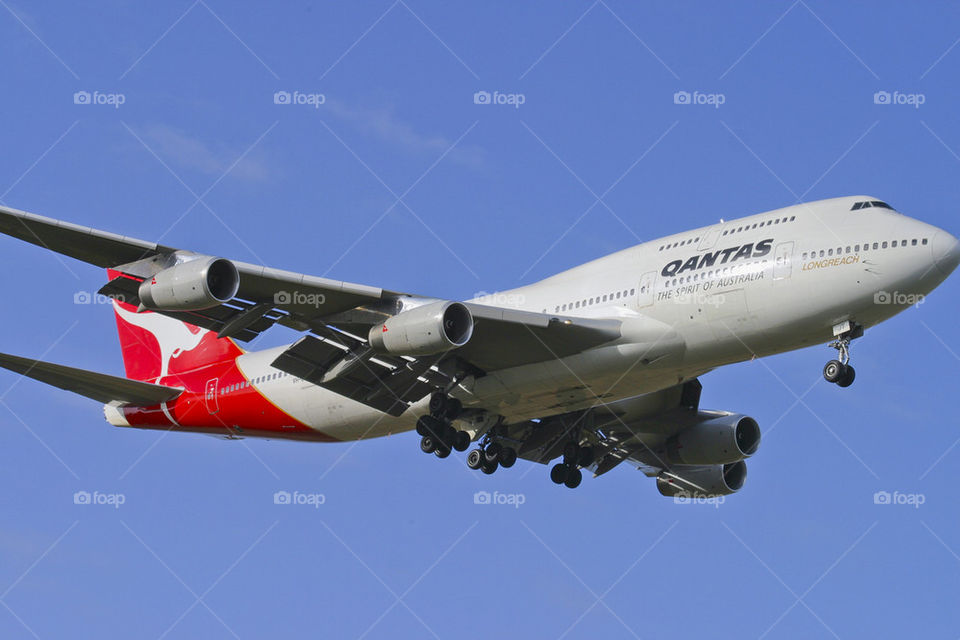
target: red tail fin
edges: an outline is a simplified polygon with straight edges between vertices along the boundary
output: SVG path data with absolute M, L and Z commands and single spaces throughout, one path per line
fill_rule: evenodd
M 215 333 L 150 311 L 138 312 L 135 306 L 114 300 L 114 307 L 125 370 L 128 378 L 160 384 L 183 385 L 177 379 L 179 375 L 208 365 L 234 359 L 244 352 L 229 338 L 218 338 Z M 112 279 L 123 275 L 108 269 L 108 275 Z

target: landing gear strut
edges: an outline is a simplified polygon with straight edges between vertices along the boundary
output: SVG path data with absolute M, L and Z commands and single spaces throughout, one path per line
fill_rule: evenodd
M 849 364 L 850 358 L 850 345 L 852 340 L 863 335 L 863 328 L 848 321 L 834 326 L 835 339 L 829 346 L 838 350 L 838 359 L 828 361 L 823 370 L 823 375 L 826 380 L 843 388 L 848 387 L 854 382 L 856 374 L 855 369 Z

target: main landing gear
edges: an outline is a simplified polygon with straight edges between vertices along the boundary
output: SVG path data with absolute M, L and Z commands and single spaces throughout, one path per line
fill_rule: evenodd
M 563 457 L 563 462 L 557 464 L 551 469 L 550 478 L 556 484 L 562 484 L 570 488 L 575 488 L 580 485 L 582 478 L 581 467 L 588 467 L 593 463 L 595 457 L 593 448 L 589 446 L 581 446 L 575 441 L 570 441 L 564 446 Z
M 467 458 L 467 466 L 475 470 L 479 469 L 485 474 L 492 474 L 500 467 L 509 468 L 514 465 L 518 457 L 517 451 L 513 448 L 491 440 L 488 434 L 478 448 L 471 450 Z
M 462 404 L 456 399 L 441 393 L 436 393 L 431 397 L 430 406 L 431 414 L 419 417 L 416 426 L 416 431 L 421 436 L 420 447 L 424 453 L 434 454 L 439 458 L 447 458 L 453 450 L 464 452 L 469 446 L 472 437 L 466 432 L 456 430 L 451 423 L 462 413 Z
M 854 367 L 849 364 L 850 358 L 850 344 L 852 340 L 863 335 L 863 327 L 848 322 L 844 322 L 834 327 L 834 334 L 836 338 L 829 346 L 838 350 L 838 359 L 828 361 L 823 370 L 824 379 L 843 388 L 848 387 L 854 382 L 856 374 Z

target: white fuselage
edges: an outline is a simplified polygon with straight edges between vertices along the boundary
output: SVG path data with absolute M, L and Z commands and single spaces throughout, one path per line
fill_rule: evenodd
M 452 393 L 468 407 L 481 407 L 512 422 L 576 410 L 664 389 L 723 365 L 830 341 L 836 324 L 849 320 L 867 328 L 902 311 L 942 282 L 956 264 L 956 239 L 941 229 L 880 207 L 850 210 L 856 202 L 876 200 L 865 196 L 823 200 L 720 223 L 644 243 L 585 264 L 530 285 L 470 301 L 564 316 L 621 319 L 624 327 L 621 340 L 570 357 L 493 372 L 477 379 L 468 378 Z M 375 437 L 412 429 L 425 410 L 417 406 L 396 418 L 291 376 L 282 376 L 261 386 L 269 400 L 298 420 L 336 439 L 347 440 Z M 269 365 L 284 348 L 240 355 L 237 364 L 251 380 L 277 371 Z

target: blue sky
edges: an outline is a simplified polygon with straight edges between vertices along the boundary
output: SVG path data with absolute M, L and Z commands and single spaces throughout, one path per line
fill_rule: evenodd
M 727 218 L 825 197 L 867 192 L 914 216 L 960 234 L 959 7 L 954 3 L 705 2 L 449 3 L 412 0 L 359 3 L 170 2 L 148 8 L 109 1 L 1 4 L 3 109 L 0 201 L 9 206 L 194 250 L 403 291 L 460 299 L 529 282 L 639 242 Z M 414 433 L 358 444 L 310 445 L 120 430 L 107 426 L 96 403 L 3 372 L 0 382 L 0 637 L 22 637 L 488 637 L 491 633 L 531 637 L 898 637 L 956 637 L 960 631 L 960 534 L 957 523 L 958 425 L 952 394 L 960 370 L 959 279 L 954 276 L 925 301 L 855 342 L 856 385 L 842 391 L 819 377 L 830 350 L 820 347 L 727 368 L 704 376 L 703 407 L 745 412 L 759 419 L 765 437 L 742 492 L 716 505 L 680 505 L 659 496 L 652 481 L 624 467 L 571 491 L 550 484 L 546 468 L 523 463 L 489 478 L 467 470 L 461 456 L 442 461 L 420 454 Z M 1 239 L 5 309 L 0 350 L 120 375 L 122 368 L 110 307 L 74 301 L 104 283 L 102 271 L 11 239 Z M 124 496 L 121 507 L 73 504 L 77 490 Z M 322 506 L 274 505 L 277 490 L 324 496 Z M 520 507 L 473 504 L 480 490 L 523 496 Z M 878 490 L 921 497 L 921 506 L 873 504 Z M 475 104 L 483 90 L 521 104 Z M 268 346 L 295 339 L 280 329 L 255 345 Z M 276 92 L 298 93 L 303 104 L 275 104 Z M 712 104 L 675 104 L 677 91 Z

